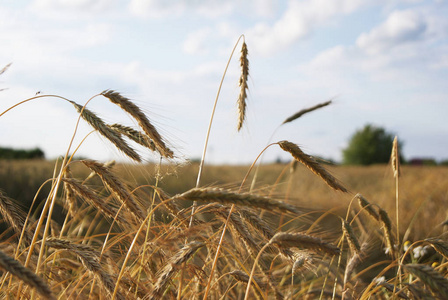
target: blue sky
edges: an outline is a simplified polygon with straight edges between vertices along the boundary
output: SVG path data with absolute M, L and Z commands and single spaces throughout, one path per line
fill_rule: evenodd
M 300 145 L 305 152 L 339 160 L 353 132 L 368 123 L 383 127 L 396 134 L 404 143 L 403 151 L 406 158 L 419 157 L 448 158 L 448 81 L 448 1 L 316 0 L 289 1 L 257 0 L 238 1 L 140 0 L 46 0 L 24 1 L 3 0 L 0 4 L 0 68 L 12 62 L 11 66 L 0 78 L 0 102 L 1 111 L 37 93 L 56 94 L 84 104 L 90 97 L 106 89 L 114 89 L 134 100 L 146 113 L 180 158 L 200 158 L 213 103 L 228 57 L 239 36 L 244 33 L 249 52 L 250 72 L 247 121 L 241 132 L 236 131 L 240 44 L 231 62 L 221 93 L 211 134 L 207 163 L 251 163 L 267 144 L 275 130 L 271 141 L 289 140 Z M 0 118 L 0 146 L 26 148 L 41 147 L 50 158 L 64 154 L 74 131 L 77 114 L 71 105 L 61 100 L 41 98 L 17 107 Z M 97 134 L 89 136 L 80 147 L 77 154 L 100 160 L 123 159 L 122 155 Z M 121 122 L 131 126 L 136 124 L 104 98 L 97 97 L 88 106 L 108 122 Z M 333 98 L 334 104 L 277 129 L 284 119 L 299 110 Z M 265 161 L 289 157 L 276 146 L 265 153 Z M 82 123 L 74 139 L 77 146 L 91 130 L 87 125 Z M 158 158 L 142 151 L 144 157 L 151 160 Z

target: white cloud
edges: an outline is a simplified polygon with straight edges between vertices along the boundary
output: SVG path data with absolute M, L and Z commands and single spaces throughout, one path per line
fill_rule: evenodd
M 183 49 L 186 53 L 191 54 L 206 54 L 208 51 L 206 43 L 210 38 L 212 33 L 212 29 L 208 27 L 206 27 L 194 32 L 190 33 L 187 37 L 183 45 Z
M 333 17 L 343 14 L 350 14 L 360 7 L 369 3 L 371 1 L 349 0 L 336 0 L 332 1 L 320 0 L 294 1 L 290 0 L 286 10 L 279 20 L 272 25 L 265 23 L 259 23 L 251 29 L 248 33 L 256 51 L 265 54 L 270 54 L 283 48 L 287 47 L 293 43 L 308 36 L 316 27 L 323 24 Z
M 99 12 L 103 11 L 109 7 L 117 1 L 114 0 L 35 0 L 32 5 L 33 8 L 40 11 L 49 11 L 47 10 L 55 11 L 78 12 Z
M 130 12 L 138 16 L 155 18 L 174 17 L 178 17 L 187 12 L 193 12 L 203 16 L 206 16 L 211 18 L 230 13 L 233 9 L 235 4 L 233 1 L 228 1 L 224 2 L 220 0 L 201 0 L 197 1 L 181 0 L 182 1 L 174 0 L 132 0 L 129 6 Z
M 404 44 L 416 42 L 425 38 L 428 28 L 427 23 L 423 16 L 414 10 L 405 10 L 403 11 L 395 11 L 391 13 L 385 22 L 367 33 L 362 34 L 358 39 L 356 43 L 358 47 L 359 47 L 369 54 L 376 54 Z

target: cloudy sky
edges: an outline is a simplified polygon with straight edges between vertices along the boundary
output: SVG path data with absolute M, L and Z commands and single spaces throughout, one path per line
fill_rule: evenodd
M 237 1 L 233 0 L 36 0 L 32 1 L 2 0 L 0 4 L 0 68 L 12 62 L 10 67 L 0 78 L 0 111 L 4 111 L 13 105 L 38 93 L 59 95 L 83 104 L 91 97 L 107 89 L 113 89 L 134 100 L 146 113 L 180 158 L 197 158 L 201 156 L 205 136 L 216 93 L 229 56 L 240 35 L 244 34 L 249 52 L 250 70 L 247 122 L 241 132 L 236 132 L 240 42 L 232 60 L 222 88 L 211 133 L 207 163 L 250 163 L 270 141 L 288 140 L 300 145 L 305 152 L 339 160 L 353 132 L 368 123 L 383 127 L 397 135 L 404 143 L 405 158 L 420 157 L 448 159 L 448 3 L 444 0 L 313 0 L 288 1 L 260 0 Z M 55 98 L 40 98 L 20 105 L 0 117 L 0 147 L 41 148 L 50 159 L 65 153 L 75 129 L 77 113 L 69 103 Z M 100 160 L 124 158 L 121 154 L 97 134 L 91 134 L 82 143 L 77 154 Z M 104 98 L 97 97 L 87 106 L 109 123 L 120 122 L 133 127 L 134 122 Z M 293 122 L 279 127 L 283 120 L 295 112 L 332 98 L 335 103 Z M 83 122 L 76 133 L 74 147 L 78 146 L 91 130 Z M 288 157 L 277 147 L 272 147 L 265 154 L 265 161 Z M 145 158 L 155 160 L 156 156 L 141 152 Z

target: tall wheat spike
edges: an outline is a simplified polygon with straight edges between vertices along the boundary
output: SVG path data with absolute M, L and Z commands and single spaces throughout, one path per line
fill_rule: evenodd
M 287 118 L 281 125 L 291 122 L 297 119 L 303 115 L 310 112 L 329 105 L 333 102 L 330 100 L 325 102 L 324 102 L 308 108 L 304 109 L 303 109 Z
M 10 257 L 0 250 L 0 268 L 8 272 L 17 277 L 31 287 L 35 288 L 38 293 L 45 299 L 56 300 L 56 299 L 48 285 L 44 282 L 42 278 L 37 275 L 32 271 L 24 266 L 18 261 Z
M 298 145 L 295 144 L 288 141 L 281 141 L 277 143 L 283 150 L 290 153 L 296 160 L 300 162 L 308 168 L 314 173 L 323 179 L 327 184 L 329 186 L 335 190 L 338 190 L 343 192 L 347 192 L 347 189 L 333 176 L 324 168 L 311 156 L 306 154 L 300 149 Z
M 243 42 L 241 53 L 240 61 L 241 71 L 241 75 L 239 80 L 240 92 L 238 99 L 238 109 L 239 115 L 238 124 L 237 128 L 239 132 L 242 127 L 245 119 L 246 111 L 246 104 L 248 84 L 249 66 L 248 53 L 247 46 L 245 42 Z
M 173 158 L 174 155 L 172 150 L 167 147 L 161 136 L 156 129 L 150 122 L 146 116 L 137 105 L 136 105 L 130 100 L 119 93 L 115 91 L 111 90 L 106 90 L 101 93 L 104 97 L 108 98 L 111 102 L 121 107 L 125 111 L 131 115 L 138 123 L 143 130 L 150 139 L 153 140 L 158 151 L 161 155 L 167 158 Z

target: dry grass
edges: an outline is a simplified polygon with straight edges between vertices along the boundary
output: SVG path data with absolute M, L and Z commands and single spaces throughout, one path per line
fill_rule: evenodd
M 165 299 L 249 299 L 348 299 L 418 298 L 425 294 L 441 298 L 448 297 L 447 270 L 448 244 L 443 224 L 446 216 L 443 208 L 448 198 L 448 168 L 419 168 L 398 165 L 392 154 L 393 170 L 383 165 L 360 168 L 322 165 L 292 142 L 284 141 L 276 143 L 300 164 L 261 165 L 257 171 L 258 180 L 250 192 L 242 191 L 247 174 L 253 177 L 248 166 L 207 166 L 203 169 L 196 164 L 175 165 L 173 158 L 177 156 L 138 106 L 117 92 L 108 90 L 93 97 L 104 96 L 134 118 L 140 129 L 121 124 L 107 124 L 92 111 L 70 100 L 85 121 L 126 155 L 136 161 L 141 159 L 137 146 L 167 160 L 167 164 L 105 164 L 89 159 L 77 159 L 69 155 L 56 162 L 14 162 L 0 161 L 0 181 L 5 191 L 0 193 L 0 220 L 6 225 L 0 236 L 0 296 L 9 299 Z M 244 42 L 240 60 L 241 67 L 238 129 L 243 125 L 246 107 L 248 67 L 247 46 Z M 325 102 L 291 116 L 287 122 L 331 103 Z M 199 168 L 203 181 L 195 180 Z M 17 202 L 27 202 L 25 210 Z M 412 240 L 403 248 L 402 240 Z M 397 215 L 393 222 L 388 215 Z M 40 176 L 36 170 L 46 170 Z M 71 144 L 67 152 L 73 151 Z

